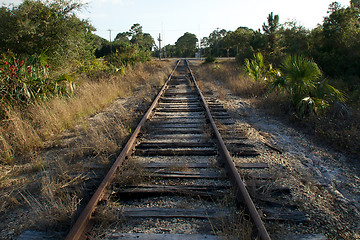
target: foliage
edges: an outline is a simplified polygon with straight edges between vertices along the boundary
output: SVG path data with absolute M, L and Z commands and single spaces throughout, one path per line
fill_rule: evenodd
M 311 53 L 314 58 L 328 75 L 335 76 L 345 76 L 360 75 L 360 10 L 356 7 L 349 7 L 345 8 L 336 2 L 330 5 L 328 12 L 330 16 L 325 17 L 323 24 L 320 28 L 316 29 L 312 32 Z
M 127 51 L 129 54 L 133 54 L 132 48 L 141 53 L 136 55 L 143 55 L 147 59 L 150 51 L 151 51 L 154 45 L 154 40 L 149 33 L 143 33 L 141 25 L 137 23 L 132 26 L 129 31 L 120 33 L 118 33 L 115 39 L 112 43 L 102 38 L 102 45 L 95 51 L 96 57 L 102 57 L 106 56 L 107 59 L 111 60 L 109 63 L 112 63 L 112 59 L 118 59 L 121 52 L 121 58 L 123 59 L 127 58 L 123 55 L 125 55 Z M 134 58 L 134 56 L 128 56 L 128 58 Z M 126 63 L 123 63 L 127 65 L 127 62 L 128 61 L 124 60 Z M 117 62 L 115 65 L 119 66 Z M 111 55 L 114 57 L 109 57 Z
M 230 49 L 230 56 L 236 56 L 236 57 L 239 62 L 243 62 L 246 58 L 250 58 L 254 53 L 253 47 L 251 45 L 251 41 L 255 35 L 254 31 L 248 28 L 244 27 L 239 27 L 233 32 L 229 32 L 225 38 L 224 40 L 224 44 L 227 49 Z
M 96 35 L 94 35 L 94 39 L 93 44 L 95 48 L 94 54 L 96 58 L 100 58 L 111 52 L 110 47 L 110 42 L 107 40 L 103 38 Z
M 140 49 L 145 50 L 151 51 L 155 43 L 154 40 L 149 33 L 143 33 L 142 26 L 138 23 L 134 24 L 133 25 L 128 32 L 126 32 L 118 33 L 115 39 L 115 45 L 126 45 L 130 43 L 137 45 Z
M 191 33 L 187 32 L 177 40 L 175 44 L 177 57 L 178 56 L 183 57 L 195 57 L 197 39 L 196 35 L 195 35 Z
M 13 52 L 9 51 L 3 54 L 0 60 L 0 81 L 1 103 L 1 111 L 10 106 L 26 105 L 39 100 L 44 100 L 56 95 L 61 96 L 70 94 L 74 89 L 74 84 L 71 79 L 61 78 L 55 80 L 49 79 L 50 64 L 46 64 L 46 56 L 44 53 L 26 58 L 17 57 Z
M 106 56 L 106 61 L 118 68 L 122 69 L 127 66 L 129 65 L 133 65 L 138 62 L 143 62 L 150 61 L 151 59 L 151 55 L 150 51 L 144 50 L 133 44 L 127 44 L 129 45 L 124 45 L 122 46 L 118 49 L 116 49 L 116 52 Z
M 209 54 L 213 56 L 225 56 L 225 49 L 226 49 L 224 40 L 228 33 L 229 32 L 224 29 L 220 29 L 218 28 L 211 33 L 210 33 L 209 37 L 207 37 L 203 38 L 203 45 L 208 47 L 210 51 L 209 51 L 205 54 L 209 55 Z
M 111 72 L 111 68 L 106 61 L 104 61 L 101 59 L 89 59 L 89 60 L 82 62 L 79 67 L 79 72 L 82 73 L 86 74 L 88 77 L 97 79 L 103 77 L 104 73 L 109 73 Z
M 309 55 L 308 47 L 309 41 L 309 31 L 304 28 L 304 27 L 300 25 L 295 21 L 289 21 L 291 22 L 286 22 L 282 24 L 280 30 L 279 28 L 279 33 L 281 36 L 280 42 L 283 53 L 289 55 Z
M 351 3 L 351 7 L 356 8 L 360 8 L 360 0 L 351 0 L 350 3 Z
M 9 51 L 6 53 L 2 54 L 0 61 L 0 117 L 3 118 L 4 111 L 15 106 L 25 106 L 40 100 L 46 100 L 55 96 L 68 96 L 74 92 L 76 86 L 72 78 L 61 77 L 57 79 L 50 79 L 50 64 L 46 63 L 46 57 L 44 53 L 43 54 L 31 56 L 27 58 L 22 58 Z
M 259 52 L 260 53 L 254 54 L 253 59 L 245 59 L 244 69 L 247 74 L 256 82 L 265 81 L 269 71 L 266 67 L 265 62 L 264 64 L 264 59 L 263 55 Z
M 4 52 L 9 49 L 18 54 L 32 55 L 36 54 L 38 55 L 45 51 L 54 67 L 64 64 L 66 60 L 79 59 L 79 60 L 92 54 L 93 48 L 91 44 L 91 31 L 94 30 L 87 21 L 81 20 L 75 16 L 74 12 L 80 10 L 83 5 L 79 2 L 75 0 L 52 0 L 54 1 L 25 0 L 18 6 L 1 7 L 0 10 L 0 41 L 0 52 Z
M 279 16 L 277 15 L 274 16 L 272 11 L 268 16 L 268 25 L 267 25 L 264 23 L 262 27 L 262 28 L 266 35 L 267 34 L 269 35 L 274 33 L 278 30 L 279 26 Z
M 169 44 L 165 46 L 162 49 L 162 50 L 164 53 L 164 57 L 175 57 L 176 55 L 176 49 L 175 45 L 171 45 Z
M 292 103 L 299 113 L 303 115 L 308 114 L 318 113 L 322 110 L 327 108 L 331 102 L 338 101 L 344 101 L 344 97 L 343 93 L 327 83 L 326 79 L 321 80 L 322 74 L 318 66 L 314 61 L 302 56 L 288 56 L 281 64 L 280 70 L 272 70 L 273 78 L 271 82 L 273 89 L 279 89 L 288 93 Z
M 132 38 L 131 38 L 130 42 L 134 44 L 138 45 L 139 48 L 146 50 L 151 51 L 155 43 L 153 38 L 152 38 L 150 34 L 146 33 L 143 33 L 142 28 L 143 27 L 139 25 L 141 24 L 134 24 L 131 28 L 129 34 Z
M 281 56 L 281 51 L 280 40 L 281 36 L 278 31 L 280 26 L 279 21 L 279 17 L 278 15 L 274 15 L 272 11 L 268 16 L 267 21 L 267 25 L 265 22 L 262 27 L 264 34 L 267 40 L 266 52 L 269 58 L 271 58 L 271 62 L 277 62 L 278 60 Z
M 205 63 L 214 63 L 216 60 L 216 58 L 210 55 L 205 58 Z

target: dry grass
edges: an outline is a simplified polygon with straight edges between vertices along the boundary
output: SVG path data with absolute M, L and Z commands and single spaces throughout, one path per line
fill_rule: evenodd
M 83 176 L 79 175 L 74 178 L 68 176 L 62 180 L 59 179 L 55 180 L 51 175 L 44 172 L 41 181 L 41 188 L 40 197 L 28 191 L 24 192 L 19 192 L 25 203 L 29 206 L 34 217 L 30 219 L 31 225 L 36 226 L 38 230 L 45 230 L 51 227 L 55 230 L 64 230 L 64 222 L 70 222 L 70 220 L 80 203 L 80 200 L 76 191 L 69 193 L 62 191 L 70 186 L 76 185 L 76 183 L 81 182 Z
M 248 77 L 244 73 L 240 65 L 233 61 L 222 61 L 217 63 L 209 64 L 202 64 L 196 68 L 195 66 L 197 78 L 200 82 L 206 81 L 209 82 L 214 82 L 216 85 L 224 87 L 231 90 L 235 94 L 247 97 L 262 96 L 265 92 L 266 88 L 265 84 L 253 81 Z M 227 95 L 221 87 L 219 90 L 224 92 L 219 92 L 219 97 L 223 97 Z
M 76 162 L 77 160 L 89 155 L 98 156 L 102 155 L 107 156 L 114 154 L 119 150 L 119 146 L 122 146 L 123 141 L 130 131 L 131 122 L 125 120 L 131 118 L 128 114 L 124 108 L 120 108 L 119 111 L 115 112 L 110 116 L 105 116 L 107 117 L 97 115 L 97 118 L 93 119 L 90 121 L 83 122 L 79 130 L 83 134 L 80 140 L 75 141 L 70 145 L 68 145 L 68 157 L 71 162 Z
M 310 116 L 300 116 L 295 112 L 287 95 L 283 93 L 272 92 L 268 91 L 266 84 L 255 82 L 248 78 L 243 72 L 239 64 L 232 60 L 224 60 L 211 64 L 202 64 L 193 67 L 195 71 L 199 85 L 202 89 L 206 89 L 207 84 L 215 84 L 218 90 L 213 94 L 220 100 L 226 96 L 226 92 L 223 88 L 227 88 L 233 93 L 242 97 L 247 98 L 253 103 L 255 107 L 260 108 L 268 113 L 272 115 L 282 116 L 290 120 L 299 125 L 301 129 L 309 132 L 321 138 L 321 140 L 333 145 L 335 149 L 357 156 L 360 152 L 360 148 L 358 143 L 360 139 L 359 128 L 360 130 L 360 118 L 358 106 L 354 106 L 350 107 L 351 116 L 341 116 L 342 112 L 335 108 L 331 109 L 326 113 L 322 115 Z M 214 87 L 210 87 L 212 90 Z
M 122 145 L 131 132 L 137 120 L 141 115 L 166 79 L 171 70 L 171 62 L 158 62 L 146 63 L 127 70 L 126 75 L 97 80 L 84 79 L 76 95 L 68 99 L 53 99 L 48 102 L 32 106 L 25 112 L 14 110 L 8 112 L 8 120 L 1 122 L 0 133 L 0 217 L 3 221 L 0 226 L 4 230 L 0 234 L 1 239 L 13 238 L 26 229 L 49 230 L 56 230 L 68 228 L 81 199 L 88 199 L 83 190 L 96 187 L 101 176 L 121 149 Z M 135 110 L 139 105 L 144 107 L 139 111 Z M 7 229 L 12 233 L 8 236 Z
M 222 219 L 221 222 L 220 226 L 221 226 L 219 235 L 228 240 L 237 239 L 249 240 L 253 239 L 252 234 L 252 229 L 253 225 L 248 218 L 244 212 L 235 212 L 229 216 L 225 219 Z
M 167 170 L 172 171 L 190 172 L 192 169 L 191 167 L 190 169 L 186 163 L 181 163 L 178 165 L 171 165 L 171 166 L 167 168 Z
M 124 162 L 122 167 L 121 168 L 116 174 L 112 182 L 120 188 L 125 188 L 128 186 L 138 185 L 144 183 L 148 182 L 150 179 L 149 173 L 142 165 L 131 158 L 129 158 Z
M 225 194 L 224 193 L 224 197 L 213 200 L 218 207 L 218 209 L 230 210 L 230 212 L 226 214 L 226 217 L 220 218 L 216 220 L 209 220 L 212 230 L 214 234 L 221 237 L 221 239 L 227 239 L 231 240 L 234 239 L 238 239 L 249 240 L 254 238 L 252 237 L 253 231 L 253 225 L 251 221 L 249 216 L 244 212 L 244 209 L 240 209 L 237 207 L 238 205 L 236 198 L 231 193 Z
M 117 98 L 127 96 L 135 91 L 142 85 L 147 85 L 148 88 L 161 86 L 170 70 L 166 68 L 162 70 L 159 70 L 164 64 L 158 62 L 154 64 L 146 63 L 140 64 L 135 67 L 127 69 L 127 73 L 123 76 L 116 75 L 109 78 L 93 81 L 90 79 L 81 79 L 80 86 L 75 96 L 71 98 L 61 99 L 56 98 L 49 101 L 30 106 L 26 111 L 15 109 L 6 111 L 6 119 L 0 123 L 0 163 L 12 163 L 16 155 L 23 153 L 35 148 L 42 146 L 43 142 L 55 136 L 65 129 L 71 128 L 83 118 L 91 115 L 99 111 Z

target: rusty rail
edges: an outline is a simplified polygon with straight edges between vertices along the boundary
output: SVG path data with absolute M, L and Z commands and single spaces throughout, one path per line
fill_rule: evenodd
M 258 212 L 246 188 L 244 183 L 241 178 L 233 162 L 230 154 L 226 147 L 226 146 L 217 128 L 214 120 L 211 114 L 210 110 L 206 101 L 198 86 L 194 76 L 187 60 L 186 59 L 186 64 L 191 76 L 192 80 L 196 87 L 198 93 L 203 103 L 208 118 L 210 122 L 217 139 L 221 152 L 224 158 L 225 169 L 226 169 L 228 174 L 234 185 L 238 201 L 244 202 L 244 203 L 248 210 L 251 218 L 257 230 L 259 235 L 262 240 L 270 240 L 270 237 Z
M 158 94 L 151 106 L 143 117 L 135 130 L 124 148 L 101 183 L 99 187 L 86 206 L 66 237 L 66 240 L 74 240 L 84 238 L 84 232 L 89 224 L 92 215 L 98 202 L 104 198 L 105 190 L 112 180 L 117 169 L 121 166 L 124 161 L 132 152 L 135 141 L 141 129 L 145 123 L 150 117 L 160 98 L 166 90 L 169 82 L 178 66 L 181 61 L 178 61 L 174 69 Z M 238 200 L 243 201 L 248 209 L 249 213 L 261 239 L 266 240 L 270 239 L 270 238 L 258 213 L 235 166 L 219 132 L 216 127 L 215 122 L 211 114 L 208 106 L 197 84 L 194 76 L 186 60 L 186 65 L 190 73 L 192 79 L 197 89 L 197 91 L 203 103 L 208 118 L 216 136 L 220 150 L 225 160 L 225 167 L 229 176 L 235 187 Z
M 116 160 L 96 191 L 80 215 L 68 234 L 65 240 L 76 240 L 81 238 L 89 222 L 97 204 L 102 198 L 104 195 L 106 187 L 110 184 L 113 178 L 116 171 L 122 164 L 125 159 L 129 156 L 134 145 L 136 139 L 141 129 L 144 125 L 147 119 L 150 117 L 153 110 L 157 105 L 160 98 L 164 93 L 167 88 L 168 83 L 175 71 L 181 60 L 178 60 L 175 67 L 150 107 L 139 123 L 137 127 L 128 141 L 126 145 Z

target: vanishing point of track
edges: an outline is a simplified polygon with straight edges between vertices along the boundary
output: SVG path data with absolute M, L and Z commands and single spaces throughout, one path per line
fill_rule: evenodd
M 161 219 L 181 218 L 190 221 L 190 227 L 179 234 L 158 234 L 159 239 L 203 239 L 217 239 L 213 232 L 213 226 L 205 227 L 214 219 L 225 217 L 235 211 L 227 206 L 219 207 L 214 199 L 232 194 L 244 208 L 254 226 L 252 235 L 256 238 L 265 240 L 270 238 L 247 190 L 232 160 L 229 152 L 216 125 L 215 119 L 225 125 L 230 121 L 222 114 L 223 109 L 212 100 L 206 101 L 197 84 L 187 60 L 179 60 L 173 71 L 133 133 L 131 137 L 100 185 L 84 209 L 68 234 L 66 239 L 87 239 L 91 224 L 96 217 L 94 213 L 99 203 L 105 201 L 112 196 L 108 192 L 117 192 L 116 196 L 122 201 L 124 206 L 120 211 L 123 219 L 131 225 L 131 221 L 138 219 L 154 218 Z M 117 190 L 113 189 L 115 185 L 113 181 L 116 174 L 130 158 L 135 158 L 144 169 L 148 178 L 148 182 L 132 186 L 122 186 Z M 111 239 L 130 239 L 134 236 L 124 231 L 113 235 Z M 151 206 L 154 197 L 163 197 L 164 206 Z M 141 205 L 133 203 L 140 199 L 147 199 L 148 203 Z M 140 234 L 137 239 L 153 239 Z M 174 198 L 178 198 L 177 204 L 173 204 Z M 190 203 L 185 208 L 182 202 Z

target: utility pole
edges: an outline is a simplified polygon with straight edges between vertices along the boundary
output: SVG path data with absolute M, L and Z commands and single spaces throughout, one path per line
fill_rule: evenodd
M 201 61 L 201 39 L 199 36 L 199 57 Z
M 110 53 L 112 53 L 112 42 L 111 38 L 112 40 L 111 31 L 113 30 L 109 29 L 106 31 L 109 31 L 110 39 L 109 38 L 110 42 Z
M 159 32 L 159 36 L 157 40 L 159 41 L 159 60 L 161 60 L 161 44 L 162 38 L 161 40 L 161 35 Z

